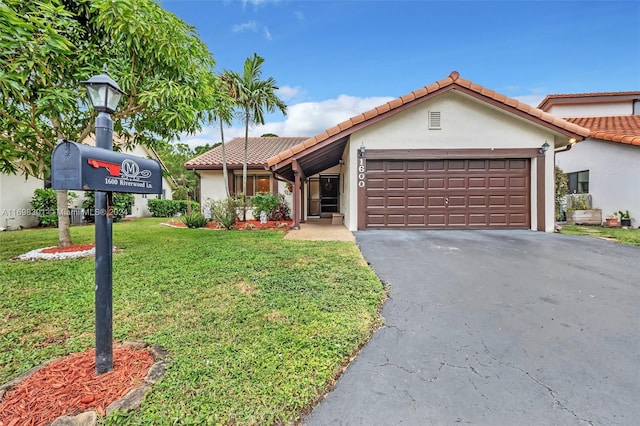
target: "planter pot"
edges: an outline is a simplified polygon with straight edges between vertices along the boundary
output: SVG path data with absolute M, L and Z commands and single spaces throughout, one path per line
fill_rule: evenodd
M 626 227 L 631 227 L 631 219 L 621 219 L 621 226 Z
M 567 210 L 566 215 L 567 224 L 586 225 L 602 225 L 602 213 L 601 209 L 591 209 L 587 210 Z
M 611 228 L 619 226 L 618 225 L 618 219 L 616 218 L 606 218 L 605 222 L 606 226 Z

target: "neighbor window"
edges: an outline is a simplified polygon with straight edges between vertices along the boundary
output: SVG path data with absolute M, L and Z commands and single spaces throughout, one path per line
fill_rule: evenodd
M 588 170 L 584 171 L 575 172 L 571 173 L 567 173 L 569 194 L 585 194 L 589 193 L 589 171 Z
M 266 193 L 271 192 L 271 184 L 269 175 L 247 175 L 247 185 L 246 196 L 252 196 L 257 193 Z M 243 182 L 242 175 L 235 175 L 235 193 L 241 193 L 243 189 Z

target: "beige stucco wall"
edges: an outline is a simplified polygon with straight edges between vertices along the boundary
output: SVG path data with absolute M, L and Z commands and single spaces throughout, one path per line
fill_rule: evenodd
M 38 222 L 37 217 L 32 210 L 30 202 L 36 189 L 43 188 L 44 184 L 42 180 L 32 177 L 26 178 L 22 175 L 16 175 L 0 174 L 0 228 L 15 229 L 22 227 L 28 228 L 29 227 L 37 226 Z
M 640 226 L 640 185 L 640 147 L 591 139 L 588 139 L 577 144 L 569 151 L 556 155 L 556 164 L 566 173 L 589 170 L 589 192 L 592 196 L 593 207 L 602 209 L 603 217 L 619 210 L 629 210 L 632 218 L 632 226 L 636 227 Z
M 450 91 L 352 134 L 348 146 L 349 198 L 345 212 L 345 223 L 351 231 L 357 230 L 357 170 L 358 150 L 362 143 L 367 150 L 382 149 L 444 149 L 539 148 L 547 141 L 552 147 L 557 143 L 556 136 L 548 129 L 489 105 L 476 99 L 460 93 Z M 552 232 L 554 227 L 553 178 L 553 161 L 549 160 L 545 169 L 546 179 L 545 197 L 547 208 L 545 212 L 546 232 Z M 532 195 L 531 200 L 531 229 L 537 229 L 537 198 L 533 188 L 536 181 L 536 162 L 532 160 L 531 169 Z M 428 130 L 428 114 L 429 110 L 441 112 L 441 130 Z M 552 149 L 546 155 L 553 156 Z
M 623 102 L 614 102 L 591 104 L 559 105 L 553 105 L 547 112 L 559 117 L 583 117 L 606 116 L 629 115 L 633 114 L 633 104 L 630 100 Z

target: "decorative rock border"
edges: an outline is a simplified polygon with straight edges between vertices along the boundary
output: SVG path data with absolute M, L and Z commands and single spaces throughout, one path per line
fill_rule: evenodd
M 142 400 L 146 394 L 152 387 L 156 383 L 165 375 L 166 368 L 170 361 L 170 354 L 166 349 L 158 345 L 153 345 L 142 342 L 124 342 L 120 345 L 128 349 L 137 350 L 149 349 L 155 363 L 150 367 L 146 376 L 141 384 L 130 391 L 121 398 L 115 401 L 105 408 L 107 416 L 117 410 L 124 411 L 130 411 L 140 406 Z M 74 416 L 62 416 L 53 421 L 49 426 L 94 426 L 97 424 L 98 414 L 93 410 L 89 410 Z M 47 361 L 42 364 L 31 369 L 5 384 L 0 387 L 0 403 L 5 394 L 35 373 L 50 364 L 62 358 L 59 358 Z

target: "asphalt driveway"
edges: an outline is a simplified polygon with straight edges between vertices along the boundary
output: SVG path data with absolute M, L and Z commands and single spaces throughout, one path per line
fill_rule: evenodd
M 356 232 L 356 239 L 365 258 L 392 291 L 382 311 L 386 325 L 377 332 L 340 379 L 335 388 L 305 421 L 305 425 L 445 425 L 464 424 L 487 425 L 640 425 L 640 249 L 593 238 L 523 231 L 392 231 Z

